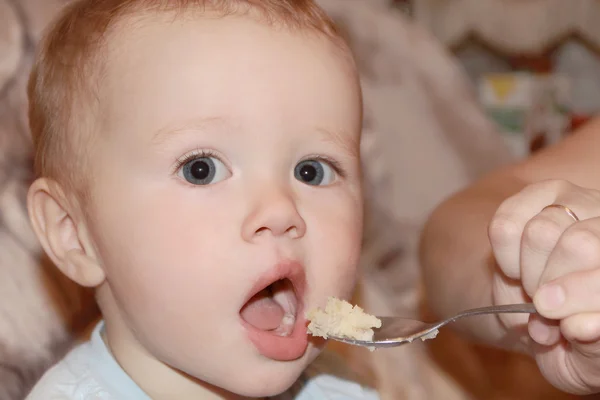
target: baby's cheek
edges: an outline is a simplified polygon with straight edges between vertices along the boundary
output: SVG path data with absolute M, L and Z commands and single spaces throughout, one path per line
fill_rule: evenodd
M 345 257 L 328 260 L 323 260 L 323 265 L 328 267 L 317 267 L 313 273 L 314 277 L 311 281 L 315 284 L 314 288 L 318 297 L 317 302 L 324 301 L 326 297 L 331 296 L 348 299 L 352 296 L 357 279 L 357 261 L 352 258 Z M 343 254 L 343 250 L 338 248 L 338 251 L 331 252 L 334 254 Z
M 344 292 L 342 298 L 346 299 L 350 299 L 352 296 L 358 280 L 358 272 L 355 268 L 352 272 L 348 272 L 343 280 L 342 279 L 343 285 L 342 289 Z

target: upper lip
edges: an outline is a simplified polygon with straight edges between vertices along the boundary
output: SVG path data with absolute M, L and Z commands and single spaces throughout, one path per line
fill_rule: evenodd
M 289 279 L 292 285 L 299 307 L 301 307 L 306 285 L 306 278 L 304 269 L 301 263 L 291 260 L 286 260 L 277 263 L 265 273 L 259 277 L 250 290 L 248 295 L 244 301 L 244 306 L 253 297 L 258 293 L 272 284 L 283 279 Z

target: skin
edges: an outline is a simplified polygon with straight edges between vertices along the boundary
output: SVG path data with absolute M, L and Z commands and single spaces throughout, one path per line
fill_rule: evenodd
M 595 119 L 559 143 L 518 164 L 498 170 L 443 202 L 432 214 L 424 230 L 421 242 L 421 255 L 429 301 L 433 309 L 441 316 L 449 316 L 460 310 L 485 305 L 534 301 L 539 315 L 505 315 L 461 322 L 461 331 L 469 337 L 484 343 L 529 353 L 535 358 L 541 371 L 551 384 L 565 391 L 577 394 L 600 393 L 600 262 L 600 180 L 597 173 L 600 163 L 597 151 L 600 146 L 600 119 Z M 579 218 L 578 223 L 563 210 L 555 208 L 543 209 L 549 204 L 561 204 L 573 210 Z
M 349 297 L 354 286 L 361 239 L 362 219 L 359 150 L 361 123 L 360 91 L 352 62 L 339 47 L 320 35 L 271 27 L 248 15 L 219 18 L 176 18 L 170 15 L 148 15 L 133 24 L 125 24 L 109 37 L 107 65 L 98 96 L 98 136 L 91 157 L 91 200 L 84 209 L 77 199 L 46 178 L 38 179 L 29 192 L 29 204 L 34 227 L 46 251 L 61 270 L 80 284 L 97 287 L 97 296 L 106 324 L 105 340 L 121 366 L 152 399 L 188 399 L 254 397 L 274 395 L 287 389 L 320 351 L 312 342 L 299 358 L 285 362 L 263 356 L 250 341 L 238 315 L 255 281 L 278 264 L 293 261 L 303 266 L 306 277 L 305 309 L 324 305 L 327 296 Z M 177 162 L 202 150 L 210 152 L 217 165 L 217 181 L 200 187 L 187 181 Z M 295 165 L 318 156 L 332 160 L 343 170 L 337 173 L 326 161 L 320 162 L 332 179 L 317 187 L 294 178 Z

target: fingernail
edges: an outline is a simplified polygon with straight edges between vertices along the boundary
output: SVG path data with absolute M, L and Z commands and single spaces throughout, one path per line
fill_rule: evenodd
M 536 296 L 538 301 L 537 302 L 539 307 L 548 311 L 553 311 L 558 309 L 564 305 L 566 298 L 565 293 L 563 289 L 560 285 L 553 284 L 549 284 L 540 288 Z

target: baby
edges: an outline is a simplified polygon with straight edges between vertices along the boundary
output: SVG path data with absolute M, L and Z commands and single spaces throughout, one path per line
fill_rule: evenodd
M 276 396 L 291 388 L 324 345 L 307 337 L 305 311 L 323 305 L 329 295 L 347 299 L 354 286 L 361 242 L 362 207 L 359 147 L 362 113 L 360 88 L 351 53 L 324 13 L 310 0 L 82 0 L 72 3 L 51 28 L 41 46 L 30 81 L 30 117 L 38 176 L 29 191 L 28 206 L 33 227 L 49 257 L 64 274 L 82 286 L 94 288 L 103 319 L 87 342 L 80 345 L 46 373 L 27 398 L 31 399 L 221 399 Z M 376 399 L 378 395 L 351 382 L 327 376 L 307 382 L 297 399 L 329 398 L 332 392 L 344 398 Z

